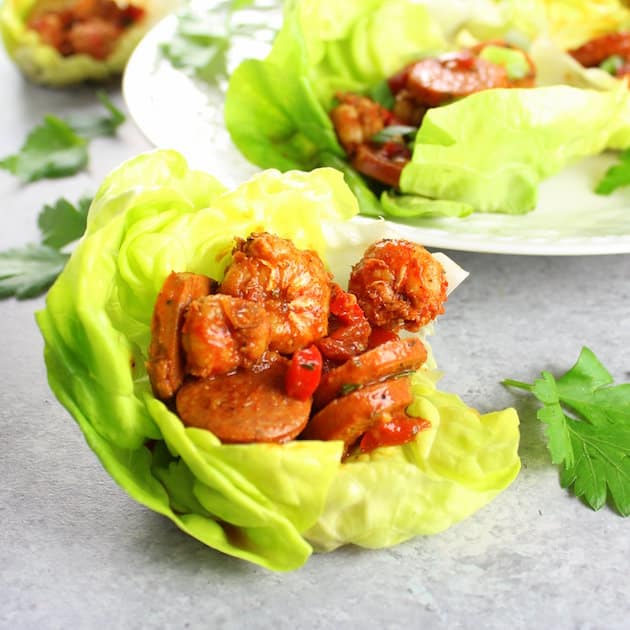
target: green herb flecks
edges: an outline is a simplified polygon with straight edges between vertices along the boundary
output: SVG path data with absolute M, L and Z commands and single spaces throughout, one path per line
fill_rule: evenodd
M 385 127 L 369 139 L 373 142 L 382 143 L 392 141 L 411 140 L 417 131 L 416 127 L 404 125 L 391 125 Z
M 630 384 L 615 385 L 612 377 L 590 349 L 583 347 L 576 364 L 565 374 L 556 380 L 549 372 L 542 372 L 541 377 L 531 384 L 509 379 L 502 381 L 504 385 L 523 389 L 534 394 L 543 405 L 537 414 L 538 419 L 546 424 L 547 445 L 551 455 L 552 463 L 560 465 L 560 480 L 562 487 L 569 488 L 595 510 L 600 509 L 608 500 L 622 516 L 630 516 Z

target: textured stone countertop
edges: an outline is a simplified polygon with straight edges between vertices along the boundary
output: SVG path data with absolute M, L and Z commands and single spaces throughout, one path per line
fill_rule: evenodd
M 84 440 L 77 425 L 49 391 L 42 355 L 42 340 L 32 316 L 44 299 L 0 301 L 2 327 L 0 427 L 0 627 L 9 629 L 152 628 L 445 628 L 507 628 L 602 629 L 627 628 L 630 617 L 630 523 L 607 508 L 595 513 L 560 488 L 557 469 L 550 463 L 534 404 L 500 386 L 505 376 L 531 381 L 543 368 L 561 374 L 574 363 L 583 344 L 592 348 L 619 382 L 630 381 L 630 255 L 563 257 L 495 255 L 449 251 L 449 255 L 471 273 L 469 278 L 453 295 L 437 327 L 432 347 L 445 376 L 441 385 L 483 412 L 514 405 L 520 412 L 522 473 L 504 493 L 469 519 L 434 537 L 415 539 L 394 548 L 376 551 L 348 548 L 313 556 L 303 568 L 289 574 L 276 574 L 218 553 L 182 533 L 169 521 L 134 502 L 108 476 Z M 72 200 L 93 193 L 105 174 L 123 160 L 150 147 L 131 121 L 127 120 L 116 137 L 93 140 L 89 170 L 73 177 L 24 185 L 5 171 L 0 171 L 1 217 L 0 250 L 38 240 L 36 218 L 41 207 L 63 195 Z M 0 114 L 0 157 L 13 153 L 43 114 L 98 109 L 93 89 L 47 90 L 26 83 L 4 55 L 0 53 L 0 82 L 3 98 Z M 110 86 L 114 101 L 123 107 L 117 86 Z

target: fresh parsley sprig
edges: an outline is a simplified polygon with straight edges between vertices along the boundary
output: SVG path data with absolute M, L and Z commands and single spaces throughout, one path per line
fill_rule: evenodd
M 23 247 L 10 249 L 0 253 L 0 300 L 12 297 L 23 299 L 35 297 L 43 293 L 50 287 L 64 267 L 70 255 L 65 248 L 81 237 L 86 227 L 87 213 L 92 199 L 85 197 L 78 201 L 76 206 L 61 197 L 54 205 L 46 205 L 39 214 L 38 223 L 42 237 L 40 244 L 29 244 Z
M 252 35 L 260 35 L 263 31 L 271 28 L 269 23 L 259 24 L 254 22 L 244 23 L 235 19 L 238 12 L 251 7 L 260 10 L 273 10 L 280 2 L 257 3 L 253 0 L 226 0 L 214 4 L 210 10 L 202 11 L 190 6 L 183 8 L 177 15 L 176 31 L 170 41 L 162 43 L 160 47 L 161 53 L 175 68 L 189 71 L 194 76 L 212 85 L 227 77 L 228 71 L 228 54 L 237 36 Z
M 630 515 L 630 384 L 615 385 L 611 375 L 590 349 L 584 346 L 575 365 L 565 374 L 557 379 L 545 371 L 532 385 L 511 379 L 503 380 L 504 385 L 523 389 L 535 395 L 544 406 L 537 412 L 538 419 L 546 424 L 547 444 L 553 463 L 560 465 L 560 482 L 563 487 L 572 489 L 575 495 L 582 498 L 592 509 L 599 510 L 608 500 L 622 517 Z
M 88 141 L 97 136 L 113 135 L 125 119 L 124 114 L 113 105 L 106 93 L 101 91 L 96 94 L 106 110 L 106 114 L 93 116 L 76 115 L 63 118 L 52 115 L 46 115 L 41 123 L 30 132 L 18 153 L 6 157 L 0 160 L 0 167 L 19 177 L 27 183 L 46 178 L 57 178 L 72 175 L 85 168 L 88 163 Z

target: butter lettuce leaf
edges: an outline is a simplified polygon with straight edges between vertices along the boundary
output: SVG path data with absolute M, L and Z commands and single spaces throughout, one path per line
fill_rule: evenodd
M 415 444 L 378 450 L 341 463 L 342 442 L 296 441 L 282 445 L 268 444 L 224 445 L 209 431 L 185 427 L 174 413 L 152 394 L 145 367 L 153 305 L 164 278 L 173 270 L 198 272 L 219 279 L 230 260 L 233 238 L 264 229 L 294 240 L 298 247 L 318 250 L 339 279 L 364 248 L 384 231 L 383 221 L 349 222 L 358 212 L 358 204 L 339 171 L 327 167 L 305 172 L 267 170 L 229 191 L 210 175 L 190 169 L 181 155 L 171 151 L 155 151 L 126 162 L 104 180 L 90 207 L 86 231 L 63 271 L 48 293 L 45 309 L 36 314 L 45 342 L 45 357 L 51 389 L 79 424 L 87 441 L 111 476 L 137 501 L 171 519 L 182 530 L 217 550 L 283 572 L 301 566 L 315 549 L 330 549 L 350 542 L 373 548 L 394 544 L 415 535 L 438 532 L 475 511 L 506 487 L 518 472 L 518 419 L 513 409 L 481 416 L 456 397 L 437 391 L 429 372 L 416 376 L 414 412 L 432 421 L 432 427 Z
M 554 86 L 532 89 L 510 89 L 479 92 L 452 104 L 428 110 L 417 136 L 411 161 L 403 170 L 400 185 L 403 193 L 466 203 L 483 212 L 523 213 L 535 209 L 539 183 L 581 157 L 598 154 L 608 148 L 617 148 L 618 136 L 627 128 L 624 119 L 630 109 L 630 96 L 625 85 L 620 84 L 616 90 L 601 92 L 564 86 Z
M 625 149 L 630 143 L 630 97 L 621 90 L 621 83 L 574 69 L 578 84 L 571 90 L 564 84 L 569 56 L 559 51 L 559 62 L 550 64 L 550 48 L 532 47 L 541 55 L 545 89 L 489 90 L 428 111 L 417 134 L 411 163 L 404 168 L 400 188 L 404 196 L 397 198 L 349 168 L 328 115 L 337 92 L 352 91 L 367 94 L 410 61 L 490 37 L 504 37 L 529 49 L 540 35 L 551 36 L 543 0 L 486 2 L 386 0 L 340 3 L 329 0 L 291 0 L 285 4 L 284 23 L 266 60 L 245 60 L 232 75 L 226 96 L 225 121 L 234 143 L 247 159 L 264 168 L 310 169 L 326 164 L 343 169 L 349 186 L 359 198 L 363 215 L 411 218 L 427 215 L 464 216 L 472 211 L 523 214 L 535 208 L 539 183 L 580 158 L 610 149 Z M 599 87 L 602 94 L 584 88 Z M 409 199 L 419 195 L 418 203 Z

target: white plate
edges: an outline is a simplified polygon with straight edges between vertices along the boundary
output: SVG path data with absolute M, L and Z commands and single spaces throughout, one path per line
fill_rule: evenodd
M 527 215 L 475 214 L 462 219 L 444 218 L 423 219 L 403 224 L 390 222 L 390 228 L 427 246 L 478 252 L 535 255 L 584 255 L 630 253 L 630 189 L 620 190 L 610 196 L 598 196 L 591 191 L 606 168 L 616 160 L 613 155 L 602 155 L 579 162 L 541 185 L 538 208 Z M 210 172 L 228 186 L 233 186 L 256 172 L 257 168 L 246 161 L 232 144 L 223 122 L 223 104 L 226 81 L 212 87 L 175 68 L 161 54 L 160 45 L 172 38 L 177 22 L 175 16 L 169 16 L 155 27 L 139 44 L 128 63 L 123 80 L 123 95 L 131 117 L 150 142 L 158 147 L 175 149 L 183 154 L 192 166 Z M 254 44 L 250 39 L 234 45 L 228 59 L 229 71 L 245 56 L 263 57 L 269 49 L 273 28 Z

